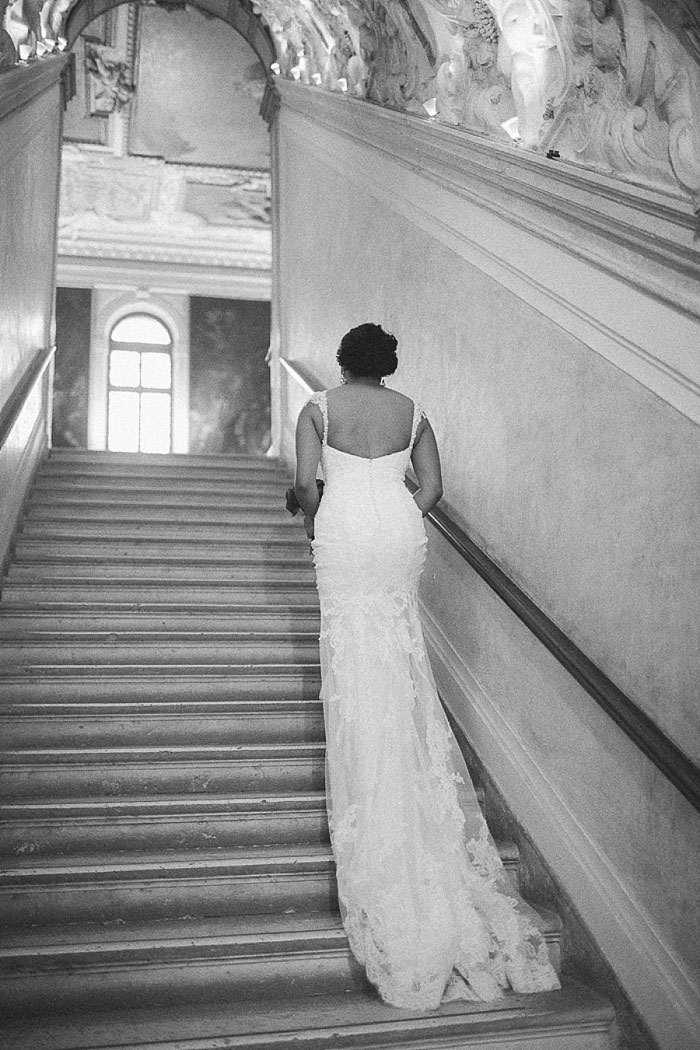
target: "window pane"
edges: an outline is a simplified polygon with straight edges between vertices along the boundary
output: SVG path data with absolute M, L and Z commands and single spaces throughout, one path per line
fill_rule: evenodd
M 171 399 L 169 394 L 153 393 L 142 393 L 141 398 L 141 437 L 140 448 L 141 452 L 166 453 L 170 451 L 171 443 Z
M 139 393 L 126 391 L 109 391 L 109 405 L 108 448 L 113 451 L 138 452 L 139 440 Z
M 115 342 L 135 342 L 148 343 L 168 346 L 172 343 L 169 331 L 163 323 L 155 317 L 144 314 L 132 314 L 119 321 L 111 332 L 111 340 Z
M 140 356 L 139 352 L 120 350 L 112 350 L 110 356 L 109 383 L 113 386 L 138 387 L 140 378 L 139 374 Z
M 171 385 L 171 361 L 170 354 L 162 353 L 142 352 L 141 357 L 141 385 L 145 387 L 169 390 Z

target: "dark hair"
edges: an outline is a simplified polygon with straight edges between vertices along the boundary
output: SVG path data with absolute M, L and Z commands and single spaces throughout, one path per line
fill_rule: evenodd
M 396 352 L 397 340 L 392 334 L 385 332 L 381 326 L 373 323 L 365 323 L 350 330 L 342 338 L 336 357 L 339 365 L 357 376 L 382 377 L 393 374 L 397 370 L 398 360 Z

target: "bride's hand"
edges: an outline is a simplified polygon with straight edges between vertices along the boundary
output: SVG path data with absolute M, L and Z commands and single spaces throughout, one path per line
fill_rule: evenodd
M 304 525 L 307 537 L 310 541 L 314 539 L 314 518 L 308 515 L 305 515 L 304 520 Z

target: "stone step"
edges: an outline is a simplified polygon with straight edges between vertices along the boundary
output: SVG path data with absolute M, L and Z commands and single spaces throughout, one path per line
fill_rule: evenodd
M 80 1006 L 86 1010 L 117 1006 L 158 1005 L 203 1002 L 225 995 L 231 1003 L 263 995 L 274 987 L 291 999 L 303 994 L 358 991 L 369 988 L 363 971 L 353 959 L 339 920 L 326 916 L 275 916 L 274 920 L 229 917 L 215 922 L 187 918 L 168 923 L 147 921 L 114 930 L 92 925 L 41 931 L 41 940 L 30 932 L 23 936 L 7 937 L 0 951 L 0 983 L 6 1014 L 16 1016 Z
M 561 991 L 529 995 L 507 994 L 495 1004 L 450 1002 L 427 1014 L 387 1006 L 372 992 L 346 992 L 339 995 L 295 995 L 292 1000 L 273 993 L 258 1000 L 232 1002 L 230 996 L 204 1004 L 174 1003 L 166 1006 L 93 1011 L 89 1014 L 37 1015 L 16 1022 L 6 1021 L 7 1045 L 14 1050 L 119 1050 L 126 1046 L 149 1050 L 305 1050 L 456 1050 L 611 1050 L 610 1033 L 615 1013 L 607 1000 L 579 984 L 565 980 Z
M 66 800 L 16 800 L 0 804 L 0 854 L 30 857 L 35 861 L 47 854 L 64 856 L 109 852 L 117 842 L 122 853 L 172 849 L 207 849 L 251 847 L 287 843 L 319 845 L 328 841 L 328 827 L 324 792 L 317 791 L 304 794 L 253 794 L 208 796 L 175 796 Z
M 17 566 L 47 566 L 68 564 L 81 568 L 103 564 L 122 565 L 128 560 L 131 567 L 155 564 L 219 564 L 223 567 L 240 563 L 306 567 L 310 566 L 309 541 L 302 535 L 290 536 L 287 540 L 259 541 L 250 537 L 244 541 L 205 541 L 194 539 L 189 542 L 144 540 L 123 538 L 110 541 L 70 540 L 66 539 L 49 541 L 18 539 L 15 548 L 14 561 Z
M 195 743 L 213 745 L 223 740 L 230 744 L 249 743 L 302 743 L 322 740 L 324 735 L 323 713 L 319 701 L 274 701 L 167 702 L 110 704 L 100 701 L 69 705 L 65 703 L 13 703 L 0 699 L 3 746 L 13 749 L 32 747 L 81 747 L 132 746 L 145 742 L 158 745 Z
M 101 561 L 82 562 L 74 558 L 63 562 L 55 560 L 44 562 L 35 561 L 13 562 L 6 577 L 8 581 L 26 582 L 59 580 L 91 582 L 98 588 L 105 582 L 115 585 L 135 577 L 146 587 L 163 579 L 197 584 L 222 583 L 257 583 L 272 582 L 290 586 L 299 583 L 311 584 L 316 580 L 310 558 L 276 562 L 263 560 L 223 561 L 214 557 L 207 560 L 178 559 L 144 560 L 140 563 L 131 558 L 128 562 L 106 555 Z
M 131 578 L 114 581 L 100 580 L 98 586 L 92 586 L 90 578 L 53 578 L 49 586 L 41 580 L 16 580 L 6 577 L 2 587 L 2 611 L 18 606 L 54 604 L 58 603 L 109 604 L 116 609 L 131 609 L 145 605 L 165 605 L 191 609 L 195 617 L 203 606 L 210 610 L 217 606 L 224 609 L 234 605 L 248 604 L 253 605 L 306 605 L 317 600 L 317 589 L 313 578 L 286 584 L 276 580 L 261 581 L 212 579 L 203 584 L 193 580 L 171 579 L 145 580 Z
M 207 521 L 190 522 L 177 520 L 160 522 L 136 520 L 122 521 L 111 519 L 103 521 L 75 521 L 26 518 L 18 535 L 18 540 L 59 540 L 66 539 L 78 542 L 102 540 L 107 541 L 151 541 L 155 543 L 185 543 L 189 542 L 206 543 L 212 542 L 243 543 L 253 542 L 276 545 L 301 543 L 308 546 L 300 516 L 289 529 L 289 521 L 268 525 L 258 523 L 253 530 L 249 524 L 214 523 Z
M 193 668 L 203 665 L 252 664 L 259 663 L 308 664 L 318 660 L 318 637 L 316 633 L 290 634 L 212 632 L 199 634 L 191 632 L 34 632 L 21 641 L 4 639 L 0 654 L 0 675 L 16 673 L 21 668 L 32 674 L 44 667 L 91 664 L 95 667 L 122 665 L 137 669 L 141 664 L 156 665 L 179 664 Z
M 221 499 L 208 499 L 183 495 L 180 500 L 175 496 L 154 494 L 150 500 L 141 502 L 125 498 L 115 501 L 108 501 L 79 496 L 72 498 L 67 494 L 60 499 L 56 498 L 28 502 L 26 509 L 26 521 L 66 521 L 122 523 L 126 522 L 191 524 L 200 522 L 212 524 L 219 523 L 249 528 L 287 528 L 296 532 L 301 527 L 300 517 L 290 515 L 284 507 L 282 500 L 276 505 L 247 503 L 244 507 L 229 506 Z
M 92 466 L 101 469 L 110 469 L 114 467 L 144 467 L 151 469 L 188 467 L 197 469 L 209 467 L 216 469 L 229 469 L 234 471 L 241 467 L 252 468 L 257 472 L 280 470 L 280 460 L 263 455 L 234 453 L 230 454 L 131 453 L 69 448 L 52 448 L 41 469 L 52 469 L 67 465 Z
M 77 714 L 83 703 L 113 705 L 114 714 L 124 705 L 138 705 L 146 712 L 155 710 L 152 705 L 189 703 L 218 705 L 226 701 L 236 702 L 254 700 L 318 700 L 320 685 L 320 670 L 316 664 L 286 668 L 282 665 L 240 665 L 230 667 L 228 671 L 216 673 L 211 667 L 190 675 L 185 669 L 175 674 L 172 669 L 157 668 L 157 673 L 132 674 L 128 679 L 121 668 L 118 674 L 108 675 L 103 667 L 97 680 L 88 668 L 82 676 L 64 673 L 51 675 L 43 673 L 40 678 L 25 676 L 3 677 L 0 690 L 1 702 L 5 704 L 56 704 L 74 706 Z
M 227 631 L 236 632 L 269 632 L 275 634 L 285 631 L 319 634 L 320 613 L 317 605 L 296 606 L 289 604 L 251 606 L 239 605 L 227 607 L 195 608 L 153 604 L 134 605 L 127 609 L 99 603 L 65 603 L 48 601 L 34 605 L 5 607 L 3 602 L 0 606 L 0 639 L 20 640 L 44 631 L 71 632 L 86 630 L 93 632 L 135 633 L 163 631 L 179 633 L 193 628 L 204 633 Z
M 0 921 L 4 928 L 83 922 L 110 922 L 172 918 L 185 915 L 225 916 L 267 912 L 336 910 L 337 900 L 333 854 L 322 833 L 312 842 L 287 837 L 295 834 L 295 820 L 280 821 L 280 838 L 271 843 L 251 843 L 185 846 L 175 846 L 176 825 L 161 826 L 161 833 L 171 832 L 167 845 L 155 848 L 139 839 L 137 849 L 124 846 L 119 854 L 103 847 L 92 853 L 66 854 L 52 852 L 5 855 L 2 859 L 2 881 L 0 887 Z M 554 965 L 559 966 L 560 923 L 555 915 L 543 909 L 533 913 L 546 938 Z M 511 842 L 499 846 L 512 883 L 516 887 L 517 850 Z M 122 825 L 113 824 L 114 836 Z
M 274 506 L 276 501 L 284 507 L 286 490 L 292 482 L 287 476 L 259 477 L 255 475 L 228 480 L 221 478 L 180 477 L 174 480 L 156 475 L 149 477 L 104 477 L 100 476 L 86 477 L 82 475 L 48 476 L 40 473 L 37 477 L 32 494 L 33 501 L 60 500 L 82 501 L 84 497 L 92 500 L 111 501 L 125 499 L 129 502 L 150 502 L 154 496 L 160 495 L 172 499 L 175 493 L 185 496 L 210 498 L 225 506 L 244 506 L 248 503 Z
M 172 476 L 161 472 L 146 474 L 126 474 L 68 472 L 61 474 L 39 471 L 32 493 L 35 499 L 67 492 L 100 495 L 108 499 L 119 493 L 134 493 L 146 495 L 150 492 L 169 494 L 180 492 L 215 496 L 223 500 L 241 501 L 258 495 L 262 498 L 270 498 L 276 494 L 284 502 L 285 491 L 293 483 L 289 473 L 278 472 L 261 474 L 253 471 L 238 471 L 234 474 L 204 474 L 197 472 L 186 473 L 182 472 Z
M 142 850 L 131 853 L 102 852 L 68 857 L 57 855 L 4 857 L 0 895 L 0 921 L 4 930 L 77 923 L 125 923 L 195 915 L 202 917 L 335 911 L 337 904 L 335 869 L 329 845 L 296 842 L 244 848 Z
M 219 490 L 222 496 L 235 498 L 238 492 L 271 492 L 289 487 L 293 481 L 290 471 L 274 469 L 260 471 L 247 467 L 240 467 L 235 470 L 208 468 L 195 469 L 180 467 L 169 470 L 120 468 L 107 470 L 99 468 L 43 466 L 37 475 L 35 491 L 52 491 L 70 487 L 77 489 L 128 489 L 132 487 L 146 490 L 149 485 L 161 490 L 170 489 Z
M 303 793 L 323 789 L 325 776 L 325 749 L 322 741 L 305 744 L 154 746 L 131 747 L 30 749 L 4 750 L 0 752 L 0 799 L 12 800 L 17 797 L 50 799 L 170 794 L 214 794 L 269 791 Z

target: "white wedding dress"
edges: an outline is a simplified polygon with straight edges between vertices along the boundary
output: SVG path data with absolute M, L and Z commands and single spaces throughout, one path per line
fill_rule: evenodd
M 327 798 L 342 917 L 352 950 L 385 1002 L 410 1009 L 435 1009 L 444 998 L 494 1000 L 509 986 L 518 992 L 537 992 L 560 986 L 531 910 L 513 891 L 483 817 L 463 759 L 436 694 L 418 615 L 417 589 L 427 543 L 422 514 L 403 482 L 422 413 L 416 405 L 409 448 L 371 460 L 329 446 L 326 392 L 312 396 L 324 419 L 322 461 L 325 489 L 315 522 L 314 558 L 321 608 L 320 652 L 327 745 Z

